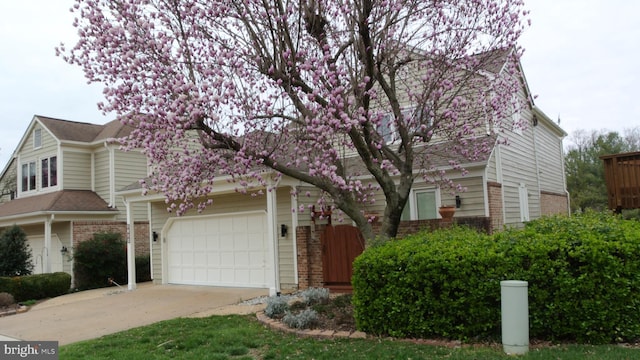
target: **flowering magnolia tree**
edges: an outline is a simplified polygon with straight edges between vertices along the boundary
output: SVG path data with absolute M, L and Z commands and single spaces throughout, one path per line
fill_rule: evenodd
M 512 96 L 518 85 L 514 70 L 520 51 L 516 43 L 524 27 L 525 13 L 522 0 L 272 0 L 77 0 L 73 8 L 80 39 L 72 49 L 61 45 L 58 50 L 67 62 L 81 66 L 90 82 L 103 82 L 106 102 L 98 105 L 105 112 L 114 112 L 137 129 L 126 141 L 126 148 L 142 149 L 152 162 L 153 177 L 144 184 L 146 190 L 160 191 L 168 197 L 171 210 L 181 213 L 195 207 L 202 209 L 211 203 L 198 201 L 210 193 L 215 176 L 228 176 L 245 190 L 254 184 L 270 190 L 283 175 L 320 188 L 332 206 L 340 209 L 360 227 L 366 237 L 373 237 L 371 226 L 362 210 L 378 190 L 384 194 L 386 205 L 382 222 L 382 236 L 394 237 L 414 181 L 419 177 L 455 190 L 455 186 L 437 164 L 444 154 L 449 158 L 448 168 L 464 171 L 461 164 L 486 158 L 496 140 L 495 133 L 514 106 Z

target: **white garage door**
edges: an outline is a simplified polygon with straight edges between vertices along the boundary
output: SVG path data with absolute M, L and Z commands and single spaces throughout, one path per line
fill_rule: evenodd
M 167 233 L 168 253 L 168 283 L 178 284 L 247 287 L 267 287 L 272 264 L 268 259 L 266 213 L 247 213 L 177 219 L 172 223 Z

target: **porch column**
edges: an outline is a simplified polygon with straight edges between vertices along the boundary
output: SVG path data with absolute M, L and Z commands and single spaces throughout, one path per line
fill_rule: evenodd
M 45 250 L 42 259 L 44 265 L 43 272 L 46 273 L 51 273 L 52 271 L 51 260 L 51 256 L 50 252 L 52 248 L 51 229 L 52 222 L 55 215 L 51 215 L 50 217 L 45 219 L 44 226 L 44 246 Z
M 269 256 L 273 263 L 273 271 L 272 275 L 273 277 L 269 289 L 270 296 L 273 296 L 280 292 L 278 256 L 278 245 L 277 222 L 277 206 L 276 189 L 268 184 L 267 191 L 267 224 L 268 234 L 267 238 L 268 244 L 268 250 Z
M 125 199 L 124 204 L 125 202 L 127 221 L 127 262 L 128 284 L 128 290 L 136 290 L 136 278 L 135 255 L 135 226 L 130 202 Z

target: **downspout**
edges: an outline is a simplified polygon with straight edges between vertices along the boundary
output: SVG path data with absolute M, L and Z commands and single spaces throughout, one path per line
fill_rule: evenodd
M 540 173 L 538 150 L 536 138 L 536 130 L 537 126 L 533 126 L 532 133 L 533 141 L 534 157 L 536 172 L 536 179 L 538 191 L 538 211 L 540 218 L 542 215 L 542 196 L 541 192 Z
M 108 150 L 109 158 L 109 202 L 111 206 L 116 207 L 115 198 L 115 157 L 114 148 L 110 146 L 105 142 L 104 146 Z
M 299 221 L 298 216 L 297 188 L 296 191 L 292 191 L 291 198 L 291 203 L 292 209 L 295 209 L 295 211 L 292 211 L 292 230 L 293 252 L 294 278 L 294 282 L 297 288 L 299 284 L 298 262 L 297 241 L 297 230 Z
M 559 149 L 561 161 L 561 167 L 563 183 L 564 192 L 565 192 L 567 200 L 567 212 L 570 217 L 571 215 L 571 210 L 570 205 L 571 203 L 570 194 L 567 188 L 566 181 L 566 174 L 565 169 L 564 154 L 563 141 L 563 137 L 560 137 L 559 140 L 560 144 Z
M 152 281 L 154 278 L 153 265 L 153 246 L 154 238 L 152 226 L 152 210 L 151 203 L 147 202 L 148 225 L 149 229 L 149 256 L 150 276 Z

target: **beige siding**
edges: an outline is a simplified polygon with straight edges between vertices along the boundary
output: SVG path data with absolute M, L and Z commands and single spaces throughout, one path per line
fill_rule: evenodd
M 40 178 L 41 168 L 40 159 L 58 155 L 58 149 L 56 140 L 42 127 L 37 122 L 32 131 L 28 135 L 21 149 L 19 149 L 19 153 L 18 164 L 16 164 L 18 171 L 17 181 L 18 183 L 18 196 L 24 196 L 37 195 L 41 188 L 41 183 Z M 22 192 L 21 185 L 21 169 L 22 165 L 32 161 L 36 163 L 36 191 Z M 38 148 L 34 148 L 34 134 L 36 129 L 41 129 L 41 136 L 42 146 Z
M 286 289 L 290 289 L 296 287 L 295 276 L 294 245 L 293 241 L 295 232 L 293 228 L 292 217 L 291 189 L 287 187 L 277 189 L 277 223 L 276 221 L 277 230 L 279 266 L 279 275 L 281 288 Z M 281 236 L 281 226 L 283 223 L 288 229 L 286 236 Z
M 527 121 L 528 126 L 519 133 L 513 131 L 508 121 L 504 123 L 505 136 L 508 140 L 508 145 L 500 145 L 500 165 L 501 170 L 505 209 L 505 225 L 509 226 L 514 225 L 518 227 L 521 223 L 519 188 L 522 183 L 526 186 L 528 194 L 528 206 L 530 219 L 540 218 L 540 198 L 538 178 L 538 165 L 535 153 L 532 119 L 533 115 L 528 102 L 524 86 L 522 86 L 518 94 L 521 100 L 525 103 L 520 110 L 520 116 Z
M 534 128 L 536 139 L 536 154 L 539 160 L 540 188 L 543 191 L 547 191 L 561 194 L 565 194 L 565 189 L 563 169 L 562 144 L 562 138 L 558 136 L 541 122 Z
M 3 177 L 0 180 L 0 193 L 4 195 L 0 195 L 0 203 L 4 203 L 10 201 L 12 197 L 12 191 L 14 196 L 17 189 L 17 174 L 18 174 L 17 170 L 16 161 L 11 160 L 7 167 Z
M 114 150 L 114 179 L 115 183 L 113 189 L 117 191 L 139 181 L 147 176 L 147 161 L 145 156 L 141 153 L 136 151 L 126 152 Z M 140 203 L 135 203 L 132 208 L 134 220 L 139 221 L 146 221 L 148 218 L 146 204 Z M 121 197 L 115 197 L 115 203 L 116 207 L 121 210 L 118 219 L 126 222 L 125 205 Z
M 52 224 L 52 233 L 57 235 L 61 242 L 63 246 L 67 247 L 69 251 L 68 256 L 63 256 L 63 271 L 73 275 L 72 260 L 71 256 L 73 250 L 72 246 L 71 231 L 71 226 L 69 222 L 63 222 L 59 223 Z
M 492 151 L 488 160 L 487 161 L 486 176 L 486 180 L 489 182 L 499 182 L 498 177 L 496 165 L 497 167 L 497 165 L 499 154 L 497 150 L 497 147 L 494 147 L 493 151 Z
M 286 237 L 278 237 L 278 253 L 280 261 L 280 280 L 282 288 L 292 288 L 295 284 L 294 254 L 293 247 L 293 236 L 290 189 L 285 187 L 277 190 L 277 209 L 278 213 L 277 222 L 279 236 L 279 227 L 282 223 L 288 226 L 289 231 Z M 205 209 L 200 215 L 226 214 L 230 213 L 261 210 L 266 212 L 266 196 L 252 196 L 233 193 L 214 197 L 214 203 Z M 168 219 L 176 215 L 167 211 L 167 205 L 163 202 L 154 202 L 151 206 L 152 215 L 151 231 L 156 231 L 159 235 L 159 241 L 154 243 L 152 248 L 153 254 L 153 274 L 154 282 L 158 283 L 162 282 L 162 270 L 161 245 L 164 240 L 162 236 L 162 231 Z M 194 216 L 198 213 L 194 210 L 189 212 L 184 216 Z
M 103 199 L 108 202 L 110 201 L 110 168 L 109 151 L 106 149 L 101 149 L 96 151 L 94 157 L 94 191 Z
M 450 205 L 455 205 L 455 195 L 460 196 L 461 202 L 461 207 L 456 210 L 455 216 L 460 217 L 485 216 L 484 188 L 481 176 L 477 177 L 471 177 L 457 178 L 451 179 L 456 183 L 466 188 L 465 192 L 458 193 L 453 195 L 443 189 L 441 192 L 441 199 L 443 204 Z
M 87 190 L 91 189 L 91 153 L 63 150 L 62 163 L 57 166 L 63 165 L 62 166 L 64 177 L 63 183 L 65 189 Z

